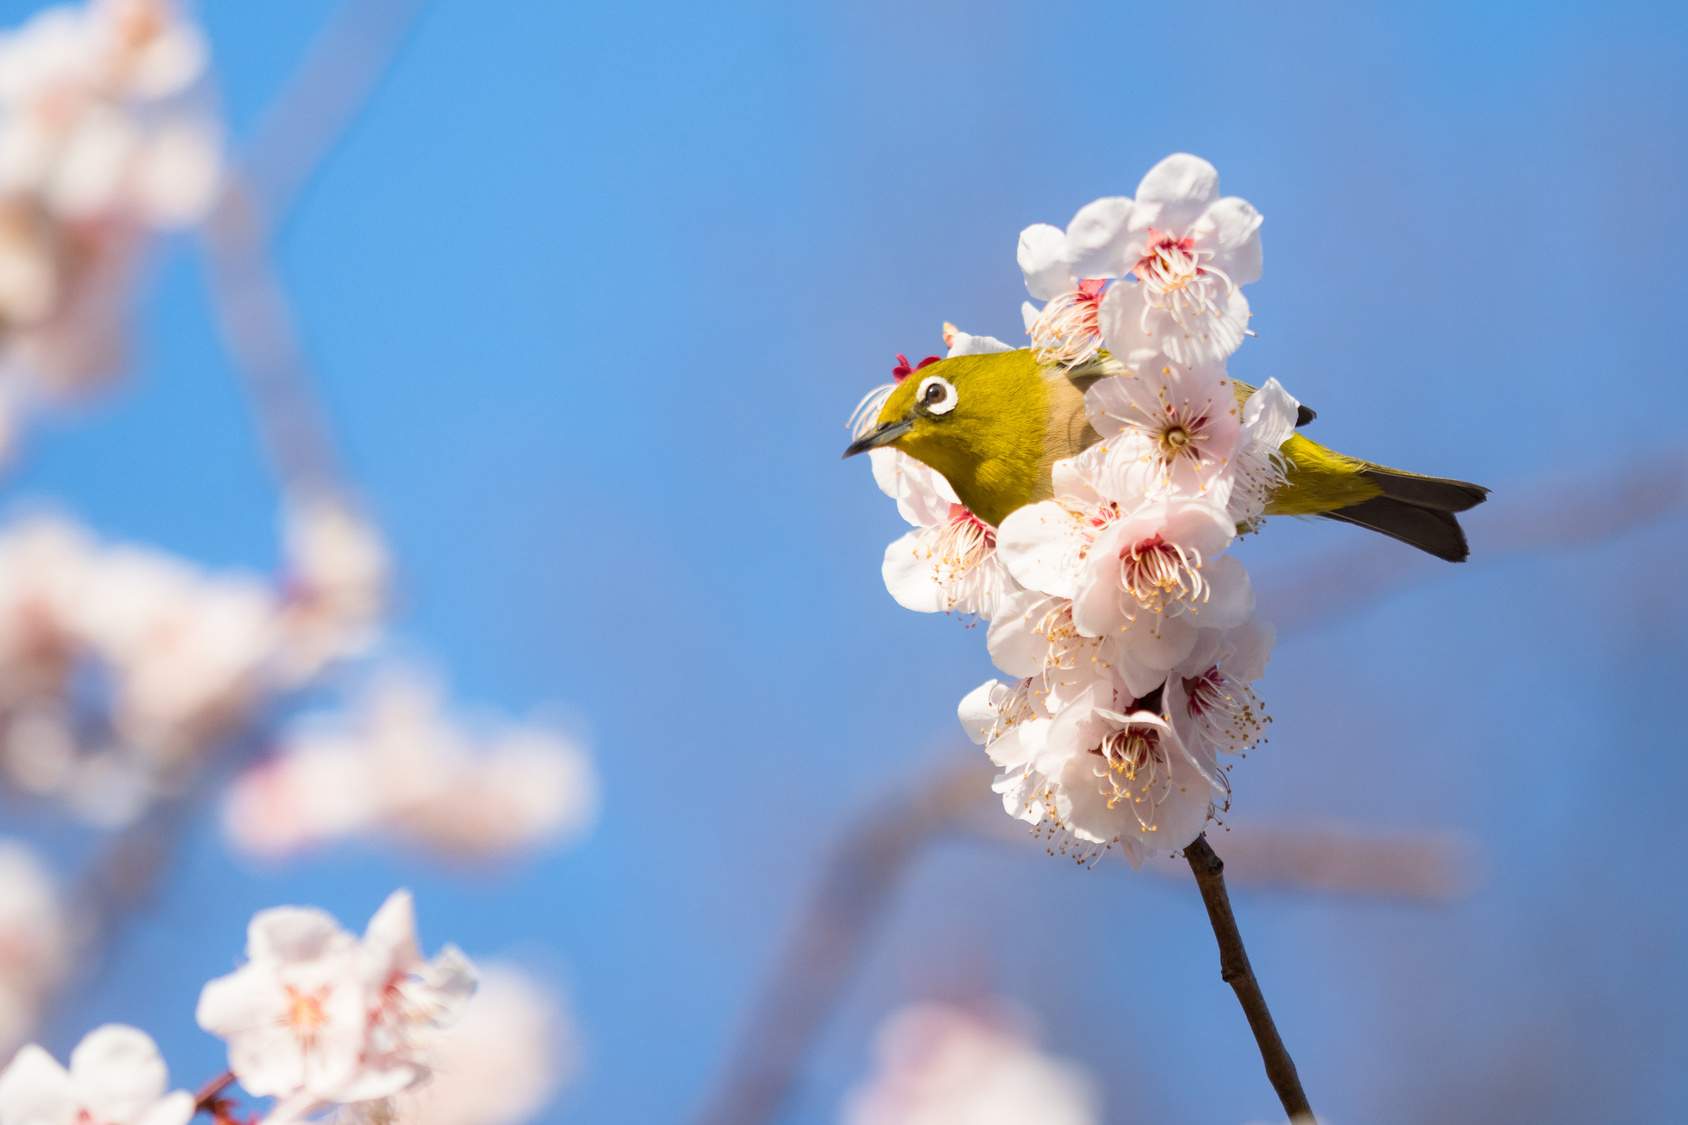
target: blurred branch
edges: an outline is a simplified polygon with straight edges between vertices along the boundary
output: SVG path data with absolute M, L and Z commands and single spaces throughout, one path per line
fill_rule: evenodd
M 1224 863 L 1207 842 L 1205 833 L 1184 849 L 1184 854 L 1198 885 L 1219 947 L 1222 979 L 1233 987 L 1258 1045 L 1267 1074 L 1291 1120 L 1312 1119 L 1312 1112 L 1293 1062 L 1279 1034 L 1252 969 L 1229 900 L 1224 879 Z
M 272 227 L 278 224 L 294 207 L 297 197 L 358 114 L 391 64 L 426 0 L 347 0 L 317 37 L 291 81 L 272 102 L 256 128 L 243 160 L 249 188 Z
M 818 886 L 754 1004 L 720 1087 L 696 1120 L 705 1125 L 755 1125 L 773 1120 L 791 1091 L 808 1046 L 843 991 L 900 878 L 922 847 L 963 809 L 977 800 L 979 772 L 973 769 L 944 771 L 918 786 L 900 802 L 877 805 L 875 814 L 846 830 L 825 867 Z
M 1676 448 L 1649 457 L 1631 458 L 1597 471 L 1543 478 L 1516 489 L 1498 492 L 1490 501 L 1464 515 L 1472 547 L 1472 565 L 1510 555 L 1596 543 L 1688 510 L 1688 449 Z M 1458 573 L 1457 569 L 1398 543 L 1372 538 L 1360 545 L 1265 572 L 1258 581 L 1260 614 L 1275 624 L 1280 635 L 1314 628 L 1358 611 L 1396 591 Z
M 222 196 L 201 233 L 211 275 L 211 291 L 221 334 L 249 390 L 265 446 L 284 486 L 305 492 L 344 491 L 343 470 L 290 304 L 270 255 L 270 241 L 278 223 L 372 92 L 422 6 L 422 0 L 348 0 L 320 35 L 294 77 L 272 103 L 239 166 L 230 168 Z
M 696 1120 L 702 1125 L 758 1125 L 774 1120 L 795 1085 L 810 1043 L 844 992 L 905 871 L 936 841 L 951 835 L 1003 843 L 1029 851 L 1046 845 L 1004 812 L 991 784 L 995 771 L 987 762 L 972 757 L 935 772 L 925 781 L 898 789 L 909 794 L 894 802 L 874 801 L 871 813 L 844 830 L 744 1023 L 718 1088 Z M 1308 832 L 1299 829 L 1233 826 L 1227 849 L 1236 851 L 1238 881 L 1330 893 L 1445 901 L 1469 890 L 1472 851 L 1453 834 L 1405 833 L 1384 837 L 1334 825 Z M 1145 864 L 1144 872 L 1187 879 L 1178 860 Z

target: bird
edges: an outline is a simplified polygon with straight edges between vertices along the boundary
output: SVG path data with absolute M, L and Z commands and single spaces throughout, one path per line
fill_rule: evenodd
M 1086 417 L 1084 392 L 1101 379 L 1128 370 L 1106 354 L 1072 367 L 1044 364 L 1030 348 L 929 360 L 919 367 L 919 378 L 905 376 L 886 398 L 874 425 L 846 447 L 846 458 L 883 446 L 900 450 L 944 475 L 963 505 L 985 524 L 996 528 L 1014 509 L 1053 497 L 1052 466 L 1102 440 Z M 1489 489 L 1469 482 L 1405 472 L 1338 453 L 1296 432 L 1279 449 L 1287 465 L 1284 484 L 1269 498 L 1264 514 L 1318 517 L 1365 527 L 1451 562 L 1465 561 L 1470 550 L 1456 514 L 1485 501 Z M 1232 379 L 1240 403 L 1257 389 Z M 1295 422 L 1298 430 L 1317 416 L 1303 405 Z

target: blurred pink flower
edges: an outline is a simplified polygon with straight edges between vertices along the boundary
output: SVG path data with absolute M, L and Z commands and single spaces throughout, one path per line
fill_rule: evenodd
M 0 1058 L 6 1057 L 31 1035 L 40 1016 L 42 1001 L 64 977 L 69 968 L 69 934 L 60 899 L 49 871 L 33 851 L 13 840 L 0 840 Z
M 392 835 L 449 855 L 474 857 L 501 853 L 584 832 L 596 817 L 599 785 L 588 753 L 574 741 L 541 725 L 494 722 L 477 732 L 442 710 L 438 693 L 414 676 L 391 672 L 374 684 L 350 715 L 313 717 L 284 735 L 277 757 L 245 773 L 229 790 L 223 808 L 224 831 L 237 846 L 253 854 L 279 856 L 347 836 Z
M 461 1020 L 439 1034 L 435 1045 L 433 1073 L 427 1082 L 387 1100 L 361 1103 L 345 1108 L 341 1119 L 360 1125 L 521 1125 L 534 1119 L 553 1097 L 557 1089 L 571 1079 L 578 1065 L 575 1033 L 560 998 L 528 975 L 507 966 L 489 965 L 482 968 L 479 986 L 464 1008 Z
M 250 923 L 245 966 L 204 986 L 195 1016 L 201 1027 L 229 1043 L 229 1068 L 249 1094 L 281 1099 L 280 1117 L 302 1116 L 328 1105 L 384 1098 L 408 1088 L 428 1075 L 434 1031 L 453 1020 L 474 988 L 474 967 L 453 946 L 426 962 L 417 948 L 413 910 L 408 892 L 398 891 L 378 910 L 360 943 L 323 910 L 285 906 L 259 912 Z
M 1041 1052 L 1024 1033 L 1000 1019 L 985 1018 L 961 1008 L 940 1004 L 918 1004 L 899 1011 L 881 1026 L 875 1041 L 876 1070 L 848 1093 L 841 1116 L 844 1125 L 1095 1125 L 1100 1119 L 1099 1099 L 1094 1082 L 1079 1067 Z
M 168 1092 L 168 1071 L 151 1037 L 127 1025 L 107 1024 L 89 1033 L 72 1052 L 68 1070 L 37 1045 L 25 1046 L 0 1075 L 0 1125 L 186 1125 L 195 1112 L 194 1096 L 185 1091 Z

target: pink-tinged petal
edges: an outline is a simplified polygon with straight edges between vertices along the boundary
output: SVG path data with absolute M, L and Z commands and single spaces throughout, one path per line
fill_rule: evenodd
M 1081 634 L 1093 637 L 1111 637 L 1127 623 L 1122 602 L 1127 596 L 1120 590 L 1117 575 L 1117 556 L 1109 556 L 1099 547 L 1086 562 L 1080 573 L 1073 598 L 1073 618 L 1075 626 Z
M 1133 225 L 1140 229 L 1153 228 L 1180 238 L 1187 234 L 1196 221 L 1219 196 L 1217 170 L 1207 161 L 1187 153 L 1177 153 L 1164 159 L 1150 169 L 1136 189 Z
M 899 513 L 910 523 L 917 527 L 932 527 L 948 521 L 951 505 L 959 502 L 947 480 L 935 470 L 899 450 L 881 447 L 870 451 L 868 455 L 876 482 L 885 493 L 897 501 Z
M 1252 441 L 1259 442 L 1274 450 L 1279 447 L 1293 434 L 1299 411 L 1299 402 L 1285 390 L 1275 378 L 1270 378 L 1243 404 L 1242 419 Z
M 1131 659 L 1142 665 L 1159 671 L 1162 675 L 1185 659 L 1194 647 L 1197 631 L 1195 623 L 1186 615 L 1163 615 L 1158 617 L 1144 612 L 1121 633 L 1122 648 Z
M 1036 591 L 1021 588 L 1005 595 L 993 609 L 993 615 L 987 634 L 987 645 L 993 664 L 1007 674 L 1020 679 L 1042 672 L 1049 649 L 1049 639 L 1037 629 L 1052 611 L 1060 606 L 1062 600 Z
M 1051 467 L 1053 492 L 1056 499 L 1073 503 L 1088 508 L 1099 508 L 1106 503 L 1095 487 L 1093 470 L 1094 460 L 1082 454 L 1077 457 L 1058 460 Z
M 167 1068 L 152 1038 L 144 1032 L 126 1025 L 108 1024 L 89 1032 L 71 1053 L 69 1069 L 79 1105 L 98 1122 L 120 1125 L 133 1121 L 163 1096 L 168 1086 Z
M 393 974 L 408 972 L 422 960 L 417 941 L 413 895 L 402 889 L 392 893 L 374 915 L 366 928 L 362 944 L 368 963 L 369 983 L 376 989 L 382 988 Z
M 72 1125 L 78 1115 L 71 1076 L 51 1055 L 37 1045 L 29 1044 L 20 1049 L 0 1076 L 0 1125 Z
M 1066 263 L 1073 277 L 1081 279 L 1123 277 L 1136 263 L 1137 257 L 1127 253 L 1134 238 L 1130 222 L 1134 201 L 1124 197 L 1107 197 L 1093 202 L 1080 209 L 1068 227 L 1065 236 Z
M 975 335 L 959 331 L 954 334 L 946 358 L 953 358 L 957 356 L 969 355 L 1003 353 L 1017 350 L 1012 346 L 991 336 Z
M 426 1076 L 416 1067 L 405 1063 L 394 1063 L 384 1066 L 365 1067 L 349 1081 L 334 1090 L 333 1100 L 345 1104 L 373 1101 L 400 1093 L 415 1085 Z
M 1231 634 L 1215 628 L 1200 628 L 1194 645 L 1190 653 L 1182 660 L 1174 671 L 1174 678 L 1199 675 L 1214 666 L 1219 660 L 1222 650 L 1227 650 L 1226 643 Z
M 247 952 L 250 959 L 306 960 L 321 955 L 338 940 L 347 938 L 333 917 L 320 909 L 285 906 L 263 910 L 257 913 L 249 923 Z
M 961 700 L 957 710 L 958 718 L 970 740 L 977 745 L 985 744 L 991 730 L 997 721 L 999 712 L 994 700 L 996 689 L 1002 685 L 999 680 L 991 679 L 970 692 Z
M 211 980 L 202 989 L 195 1013 L 196 1021 L 203 1030 L 220 1038 L 227 1039 L 248 1029 L 273 1020 L 282 1006 L 280 988 L 272 980 L 274 975 L 250 964 L 233 973 Z
M 1032 297 L 1045 301 L 1074 289 L 1075 283 L 1065 259 L 1066 234 L 1050 224 L 1039 223 L 1025 228 L 1020 236 L 1017 252 L 1017 260 L 1024 274 L 1026 287 Z
M 1244 285 L 1258 280 L 1262 273 L 1262 254 L 1259 230 L 1263 217 L 1248 202 L 1238 197 L 1224 197 L 1209 207 L 1197 221 L 1191 233 L 1199 249 L 1213 250 L 1215 256 L 1208 264 L 1223 271 L 1235 285 Z
M 1071 597 L 1075 589 L 1080 561 L 1092 538 L 1092 528 L 1085 518 L 1054 501 L 1044 501 L 1019 508 L 1006 517 L 997 533 L 997 554 L 1011 575 L 1024 587 L 1057 597 Z
M 1163 685 L 1168 679 L 1167 670 L 1154 668 L 1134 658 L 1124 643 L 1122 636 L 1107 638 L 1105 651 L 1111 666 L 1133 700 L 1140 699 Z
M 1239 290 L 1222 296 L 1223 305 L 1220 314 L 1189 315 L 1181 325 L 1168 313 L 1158 309 L 1149 310 L 1149 325 L 1160 349 L 1178 363 L 1191 367 L 1221 364 L 1240 347 L 1248 328 L 1250 313 L 1247 300 Z
M 937 574 L 938 564 L 933 560 L 931 546 L 934 537 L 926 530 L 916 530 L 908 533 L 888 546 L 882 563 L 882 575 L 888 591 L 899 605 L 917 612 L 930 613 L 945 612 L 949 608 Z
M 1246 568 L 1234 557 L 1226 555 L 1207 562 L 1202 569 L 1202 576 L 1208 587 L 1209 595 L 1205 602 L 1190 607 L 1196 623 L 1207 628 L 1229 630 L 1245 624 L 1254 612 L 1255 596 Z
M 1275 641 L 1275 627 L 1268 621 L 1256 617 L 1228 631 L 1225 638 L 1232 651 L 1223 658 L 1222 669 L 1227 678 L 1237 682 L 1248 684 L 1259 680 L 1265 673 Z
M 1160 353 L 1159 325 L 1150 318 L 1166 315 L 1156 310 L 1147 308 L 1142 283 L 1122 279 L 1111 285 L 1098 306 L 1098 323 L 1104 342 L 1113 358 L 1128 364 L 1137 364 L 1151 359 Z

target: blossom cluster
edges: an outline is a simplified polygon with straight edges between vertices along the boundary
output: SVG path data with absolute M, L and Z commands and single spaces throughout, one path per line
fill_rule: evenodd
M 332 917 L 316 908 L 282 907 L 262 911 L 250 921 L 246 964 L 204 986 L 196 1012 L 200 1027 L 227 1041 L 229 1074 L 199 1096 L 170 1090 L 168 1070 L 152 1038 L 132 1026 L 106 1025 L 86 1035 L 64 1067 L 37 1045 L 23 1046 L 0 1074 L 0 1125 L 184 1125 L 201 1109 L 226 1125 L 240 1121 L 224 1091 L 234 1081 L 250 1096 L 272 1099 L 264 1125 L 288 1125 L 334 1113 L 344 1120 L 415 1125 L 517 1125 L 539 1109 L 574 1066 L 572 1037 L 560 1002 L 528 975 L 503 965 L 492 968 L 480 990 L 480 973 L 459 950 L 449 945 L 430 960 L 419 951 L 411 896 L 402 890 L 387 898 L 360 937 L 344 931 Z
M 295 507 L 290 519 L 288 573 L 280 583 L 243 573 L 217 574 L 151 547 L 103 543 L 67 517 L 25 517 L 0 531 L 0 777 L 15 790 L 57 798 L 89 821 L 110 826 L 126 822 L 173 784 L 203 751 L 240 729 L 264 701 L 308 682 L 331 660 L 356 652 L 368 641 L 385 579 L 384 556 L 373 531 L 342 507 L 323 502 Z
M 1046 1055 L 1011 1019 L 947 1004 L 925 1002 L 902 1009 L 885 1022 L 876 1038 L 876 1070 L 848 1093 L 841 1119 L 845 1125 L 1025 1125 L 1093 1125 L 1101 1119 L 1098 1093 L 1093 1079 L 1075 1064 Z
M 1273 380 L 1251 393 L 1233 383 L 1225 363 L 1246 336 L 1249 312 L 1241 287 L 1261 276 L 1260 213 L 1240 198 L 1220 196 L 1216 170 L 1201 159 L 1179 153 L 1155 165 L 1132 196 L 1101 199 L 1082 208 L 1065 230 L 1039 223 L 1021 233 L 1018 256 L 1029 294 L 1043 302 L 1023 310 L 1034 353 L 1047 372 L 1083 378 L 1085 415 L 1098 440 L 1051 468 L 1053 497 L 1015 509 L 993 528 L 968 511 L 941 473 L 890 447 L 872 450 L 875 479 L 915 529 L 886 549 L 883 576 L 892 595 L 911 610 L 957 613 L 987 621 L 989 654 L 1010 680 L 986 682 L 961 702 L 961 722 L 1001 770 L 995 784 L 1009 812 L 1048 833 L 1054 846 L 1083 860 L 1118 845 L 1135 866 L 1151 851 L 1176 851 L 1191 843 L 1230 798 L 1225 755 L 1244 753 L 1261 739 L 1267 719 L 1252 686 L 1264 671 L 1275 635 L 1254 616 L 1254 595 L 1246 569 L 1227 551 L 1241 533 L 1259 526 L 1269 497 L 1285 478 L 1280 446 L 1293 432 L 1300 405 Z M 1007 343 L 946 328 L 949 356 L 1009 351 Z
M 192 226 L 209 212 L 221 181 L 221 126 L 208 89 L 208 51 L 202 33 L 168 0 L 89 0 L 85 5 L 48 8 L 0 39 L 0 385 L 14 407 L 40 395 L 78 389 L 113 371 L 122 360 L 128 284 L 153 232 Z
M 452 858 L 496 855 L 583 832 L 595 819 L 599 788 L 590 756 L 580 744 L 548 725 L 491 719 L 471 725 L 445 712 L 438 692 L 417 676 L 393 673 L 377 679 L 352 713 L 309 716 L 281 735 L 277 754 L 244 773 L 224 796 L 223 819 L 227 838 L 249 854 L 276 858 L 347 837 L 385 835 L 416 843 Z

